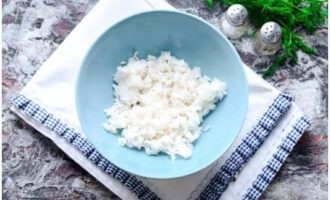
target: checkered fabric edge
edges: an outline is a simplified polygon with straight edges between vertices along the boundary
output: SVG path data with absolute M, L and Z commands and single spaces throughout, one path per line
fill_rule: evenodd
M 262 173 L 258 175 L 257 179 L 253 182 L 252 186 L 244 196 L 243 200 L 254 200 L 258 199 L 269 184 L 278 171 L 279 171 L 285 160 L 293 149 L 295 145 L 298 141 L 307 128 L 311 127 L 312 121 L 308 117 L 304 116 L 298 120 L 289 133 L 287 137 L 285 137 L 270 161 L 268 162 L 266 167 L 263 168 Z
M 214 200 L 219 199 L 222 194 L 226 189 L 230 182 L 234 181 L 236 176 L 263 143 L 273 129 L 288 110 L 292 102 L 292 96 L 285 94 L 281 94 L 276 97 L 274 101 L 267 110 L 258 121 L 257 125 L 252 128 L 242 142 L 231 155 L 226 161 L 224 165 L 221 166 L 219 170 L 211 180 L 204 190 L 203 190 L 198 198 L 200 200 Z M 258 187 L 263 183 L 260 182 L 257 188 L 262 188 L 262 186 Z
M 70 143 L 77 149 L 93 163 L 103 171 L 120 182 L 128 189 L 138 197 L 138 199 L 145 200 L 160 200 L 160 198 L 133 175 L 125 171 L 120 169 L 111 163 L 107 160 L 85 139 L 80 136 L 74 129 L 70 128 L 64 123 L 63 123 L 38 105 L 22 95 L 16 95 L 11 101 L 14 106 L 29 116 L 37 122 L 43 124 L 45 128 L 54 132 L 60 136 L 64 138 Z

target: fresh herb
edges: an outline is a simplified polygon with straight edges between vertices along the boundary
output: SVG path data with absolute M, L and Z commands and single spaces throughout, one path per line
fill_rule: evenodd
M 214 2 L 219 1 L 226 5 L 240 4 L 246 7 L 249 12 L 249 19 L 255 26 L 258 29 L 265 23 L 269 21 L 276 21 L 282 28 L 282 33 L 283 51 L 278 56 L 273 63 L 267 70 L 263 72 L 263 77 L 272 76 L 277 69 L 287 61 L 292 61 L 294 64 L 297 60 L 297 51 L 301 50 L 306 53 L 316 55 L 317 53 L 316 49 L 306 44 L 298 34 L 296 33 L 298 28 L 305 28 L 310 34 L 314 33 L 317 27 L 325 23 L 327 16 L 327 12 L 328 8 L 326 0 L 206 0 L 207 4 L 210 8 L 214 8 Z
M 214 1 L 212 0 L 205 0 L 206 3 L 209 8 L 214 9 L 215 8 Z

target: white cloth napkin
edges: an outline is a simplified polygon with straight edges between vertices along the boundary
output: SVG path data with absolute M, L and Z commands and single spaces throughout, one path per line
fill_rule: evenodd
M 85 137 L 79 123 L 75 108 L 75 85 L 79 67 L 88 49 L 105 30 L 118 21 L 131 15 L 144 11 L 155 9 L 174 9 L 163 0 L 100 0 L 90 12 L 77 26 L 42 66 L 20 94 L 33 101 L 53 115 L 60 119 Z M 245 123 L 239 135 L 231 146 L 217 162 L 205 169 L 195 174 L 176 179 L 164 180 L 149 179 L 140 177 L 143 182 L 162 199 L 174 200 L 181 199 L 192 199 L 197 198 L 217 171 L 218 167 L 222 166 L 243 140 L 258 122 L 280 92 L 262 79 L 247 67 L 245 67 L 249 85 L 249 107 Z M 236 176 L 236 180 L 231 182 L 222 194 L 220 199 L 243 199 L 249 191 L 253 190 L 253 185 L 272 159 L 287 136 L 295 130 L 294 126 L 303 115 L 299 108 L 293 103 L 288 111 L 279 122 L 263 144 L 249 160 Z M 18 108 L 13 105 L 12 110 L 45 136 L 50 138 L 60 148 L 87 171 L 107 187 L 123 199 L 136 199 L 137 197 L 116 180 L 103 172 L 64 139 L 48 129 Z M 258 194 L 262 193 L 264 187 Z

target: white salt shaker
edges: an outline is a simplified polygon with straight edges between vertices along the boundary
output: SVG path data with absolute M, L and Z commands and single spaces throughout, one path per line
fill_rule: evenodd
M 281 48 L 282 44 L 282 34 L 281 27 L 275 22 L 266 22 L 257 33 L 254 43 L 255 50 L 260 54 L 263 55 L 270 55 L 274 54 Z
M 222 16 L 220 20 L 220 28 L 223 33 L 229 38 L 234 39 L 236 39 L 240 37 L 244 34 L 246 33 L 248 25 L 248 12 L 246 8 L 243 5 L 239 4 L 235 4 L 231 6 L 230 6 L 227 10 Z

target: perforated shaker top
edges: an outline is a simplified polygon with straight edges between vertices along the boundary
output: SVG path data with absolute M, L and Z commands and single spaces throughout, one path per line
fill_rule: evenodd
M 278 42 L 281 38 L 282 34 L 281 27 L 275 22 L 267 22 L 261 27 L 260 32 L 260 36 L 264 43 L 272 44 Z
M 227 21 L 232 25 L 235 26 L 240 26 L 244 24 L 247 20 L 248 16 L 248 12 L 246 8 L 243 6 L 239 4 L 235 4 L 231 6 L 230 6 L 227 11 L 226 14 Z

